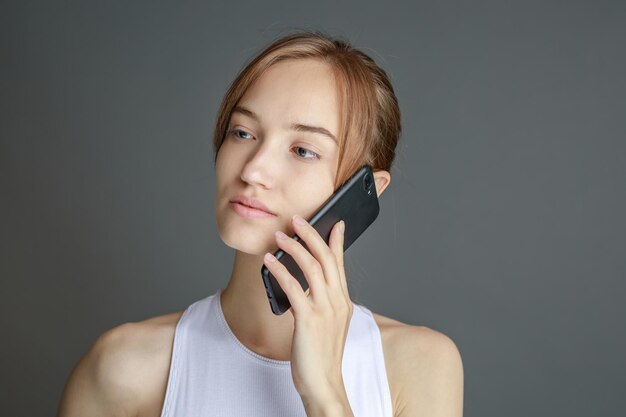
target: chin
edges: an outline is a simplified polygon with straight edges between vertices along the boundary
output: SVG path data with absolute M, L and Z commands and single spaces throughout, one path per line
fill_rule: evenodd
M 269 228 L 250 225 L 246 225 L 242 222 L 230 221 L 225 224 L 218 223 L 218 232 L 225 245 L 241 252 L 253 255 L 263 256 L 267 252 L 275 252 L 278 248 L 275 242 L 273 231 L 267 230 Z
M 271 245 L 262 243 L 257 241 L 256 243 L 249 240 L 243 240 L 239 238 L 236 238 L 231 240 L 223 239 L 222 240 L 227 246 L 237 251 L 251 255 L 259 256 L 263 256 L 267 252 L 275 252 L 278 248 L 277 246 L 273 247 Z

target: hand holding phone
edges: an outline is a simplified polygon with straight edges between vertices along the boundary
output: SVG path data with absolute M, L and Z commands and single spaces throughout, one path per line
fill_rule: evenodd
M 308 221 L 328 244 L 331 231 L 336 222 L 345 221 L 344 244 L 344 253 L 353 242 L 371 225 L 378 215 L 379 211 L 378 199 L 373 174 L 370 165 L 365 165 L 360 168 L 328 198 Z M 281 315 L 288 310 L 291 306 L 286 295 L 271 272 L 263 265 L 261 272 L 272 312 L 277 315 Z M 287 253 L 280 249 L 273 254 L 300 283 L 304 291 L 309 287 L 303 272 L 293 258 Z M 308 250 L 305 243 L 295 234 L 293 238 L 298 241 Z

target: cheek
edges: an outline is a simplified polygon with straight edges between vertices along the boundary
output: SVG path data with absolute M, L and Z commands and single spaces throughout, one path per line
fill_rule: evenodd
M 292 192 L 290 194 L 289 200 L 293 202 L 294 214 L 297 214 L 309 219 L 331 195 L 333 191 L 332 184 L 328 184 L 321 188 L 319 181 L 317 182 L 303 182 L 300 186 L 292 188 Z
M 215 166 L 216 176 L 226 179 L 231 177 L 233 173 L 237 168 L 239 163 L 237 160 L 238 156 L 232 151 L 231 147 L 227 143 L 226 139 L 221 146 L 217 155 Z
M 216 204 L 221 197 L 222 197 L 229 192 L 229 189 L 233 180 L 233 176 L 237 174 L 234 171 L 234 165 L 232 162 L 232 156 L 228 154 L 226 147 L 222 146 L 217 156 L 215 163 L 214 177 L 216 193 Z

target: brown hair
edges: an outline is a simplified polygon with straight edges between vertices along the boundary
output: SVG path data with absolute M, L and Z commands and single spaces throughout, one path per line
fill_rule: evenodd
M 231 84 L 224 97 L 218 112 L 213 140 L 215 160 L 224 139 L 233 109 L 248 89 L 259 76 L 273 64 L 288 59 L 316 58 L 325 62 L 332 67 L 339 90 L 340 107 L 342 112 L 340 132 L 338 133 L 339 151 L 338 158 L 339 162 L 335 178 L 335 189 L 351 176 L 361 165 L 369 164 L 375 172 L 380 169 L 390 171 L 395 155 L 395 149 L 401 133 L 400 112 L 396 96 L 386 73 L 366 54 L 352 47 L 348 42 L 330 37 L 319 32 L 298 32 L 275 40 L 247 64 Z

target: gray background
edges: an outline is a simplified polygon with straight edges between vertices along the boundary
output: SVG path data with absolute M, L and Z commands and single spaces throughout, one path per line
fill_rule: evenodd
M 626 83 L 626 8 L 623 2 L 423 2 L 407 3 L 319 2 L 142 2 L 109 2 L 3 3 L 0 13 L 1 80 L 0 217 L 1 414 L 9 416 L 53 415 L 69 371 L 99 334 L 113 326 L 181 309 L 227 285 L 233 253 L 217 235 L 213 210 L 214 174 L 211 134 L 217 107 L 227 86 L 243 64 L 267 42 L 295 28 L 319 29 L 348 39 L 371 55 L 388 71 L 400 100 L 404 129 L 389 189 L 382 195 L 380 218 L 346 254 L 352 298 L 377 312 L 411 324 L 430 326 L 450 336 L 461 350 L 465 373 L 465 416 L 579 416 L 622 415 L 625 406 L 626 214 Z

